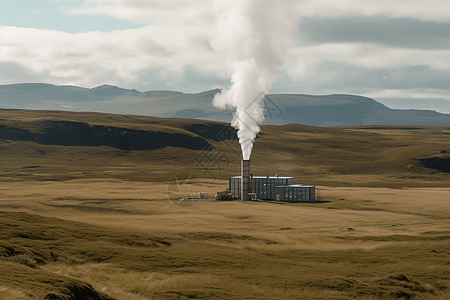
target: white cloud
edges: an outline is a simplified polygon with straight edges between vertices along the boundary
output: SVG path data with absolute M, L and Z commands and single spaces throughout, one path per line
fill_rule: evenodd
M 127 20 L 133 22 L 173 26 L 180 25 L 186 26 L 199 25 L 206 25 L 206 23 L 211 21 L 212 15 L 213 1 L 209 0 L 192 0 L 188 1 L 182 0 L 167 0 L 163 1 L 157 0 L 86 0 L 83 5 L 69 10 L 68 13 L 73 14 L 102 15 L 107 15 L 113 17 Z
M 387 1 L 373 0 L 341 0 L 337 1 L 333 0 L 304 0 L 298 3 L 298 7 L 299 13 L 303 16 L 320 16 L 324 17 L 351 16 L 359 15 L 366 16 L 385 15 L 396 18 L 412 17 L 422 20 L 437 20 L 448 21 L 450 16 L 450 2 L 446 0 L 430 0 L 426 1 L 420 0 L 391 0 Z
M 431 89 L 422 89 L 418 91 L 414 91 L 412 94 L 411 91 L 403 90 L 392 89 L 390 90 L 380 90 L 372 92 L 368 92 L 365 96 L 371 97 L 375 99 L 382 98 L 401 98 L 408 99 L 406 98 L 419 99 L 442 99 L 447 100 L 450 98 L 447 93 L 447 95 L 439 93 L 435 90 Z
M 139 81 L 138 74 L 144 70 L 149 69 L 159 70 L 159 75 L 169 80 L 183 75 L 184 67 L 205 68 L 211 72 L 216 69 L 214 53 L 204 45 L 205 41 L 194 34 L 174 28 L 146 26 L 141 28 L 107 33 L 93 32 L 74 34 L 56 31 L 9 27 L 0 27 L 0 37 L 2 44 L 0 51 L 0 62 L 15 62 L 35 73 L 45 73 L 49 75 L 42 80 L 62 84 L 75 84 L 85 86 L 91 86 L 104 83 L 106 79 L 110 84 L 125 83 L 130 86 L 135 82 Z
M 137 22 L 148 22 L 154 24 L 183 24 L 197 22 L 210 21 L 212 17 L 211 12 L 214 5 L 214 0 L 133 0 L 85 0 L 83 4 L 71 10 L 72 14 L 102 14 Z M 391 0 L 387 1 L 373 0 L 304 0 L 300 1 L 292 0 L 296 4 L 300 16 L 317 16 L 328 17 L 361 15 L 366 16 L 387 15 L 395 18 L 408 17 L 424 20 L 437 20 L 448 21 L 450 17 L 450 2 L 446 0 Z
M 213 50 L 210 44 L 216 33 L 214 14 L 214 0 L 96 0 L 74 1 L 53 0 L 71 7 L 65 12 L 75 15 L 104 15 L 144 24 L 141 28 L 110 32 L 90 32 L 75 34 L 56 31 L 0 26 L 0 67 L 15 71 L 16 75 L 7 77 L 1 69 L 0 84 L 14 83 L 22 79 L 61 84 L 71 84 L 89 87 L 106 83 L 141 89 L 182 89 L 186 91 L 214 88 L 229 81 L 229 63 Z M 278 92 L 295 92 L 317 94 L 350 92 L 378 96 L 425 97 L 443 98 L 449 91 L 444 85 L 431 83 L 450 72 L 450 50 L 446 47 L 434 47 L 432 39 L 414 39 L 414 34 L 408 31 L 408 41 L 413 40 L 407 47 L 400 42 L 386 42 L 387 38 L 380 32 L 381 37 L 364 40 L 364 31 L 359 30 L 359 38 L 351 39 L 351 32 L 331 38 L 326 34 L 312 43 L 300 35 L 284 57 L 285 62 L 279 79 L 272 90 Z M 331 21 L 323 24 L 324 31 L 334 25 L 333 20 L 348 18 L 351 26 L 352 18 L 363 24 L 365 17 L 371 17 L 370 31 L 374 37 L 378 33 L 376 23 L 397 18 L 407 18 L 420 27 L 420 21 L 433 22 L 446 25 L 450 19 L 450 2 L 446 0 L 391 0 L 386 2 L 377 0 L 297 0 L 297 14 L 304 19 L 322 18 Z M 404 37 L 390 32 L 392 39 Z M 419 47 L 422 40 L 430 44 Z M 419 85 L 414 89 L 411 85 L 411 81 Z M 315 32 L 310 32 L 309 38 L 314 37 Z M 407 77 L 408 72 L 413 73 L 414 77 Z M 313 26 L 307 30 L 316 30 Z M 393 24 L 404 24 L 400 21 Z M 398 31 L 400 35 L 406 31 Z

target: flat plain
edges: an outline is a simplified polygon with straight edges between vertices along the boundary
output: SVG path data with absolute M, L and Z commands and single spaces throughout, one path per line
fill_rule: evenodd
M 240 162 L 239 143 L 232 139 L 218 139 L 204 128 L 214 130 L 227 124 L 200 120 L 166 119 L 86 113 L 15 111 L 1 111 L 0 124 L 7 126 L 8 136 L 0 137 L 0 299 L 42 299 L 50 293 L 70 299 L 376 299 L 450 299 L 450 177 L 448 173 L 449 127 L 374 126 L 319 128 L 294 124 L 279 126 L 264 126 L 255 143 L 251 161 L 253 175 L 297 176 L 300 183 L 317 185 L 319 203 L 282 203 L 202 200 L 177 200 L 204 191 L 211 195 L 227 187 L 227 177 L 238 175 Z M 122 149 L 111 142 L 100 145 L 90 145 L 79 138 L 80 145 L 66 145 L 60 141 L 27 140 L 10 134 L 12 128 L 41 134 L 46 129 L 39 124 L 49 120 L 67 126 L 63 121 L 167 134 L 155 148 Z M 205 149 L 171 144 L 170 134 L 180 134 L 194 138 L 203 138 L 209 145 Z

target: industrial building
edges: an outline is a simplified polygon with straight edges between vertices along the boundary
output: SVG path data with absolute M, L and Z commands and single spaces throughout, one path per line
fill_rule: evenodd
M 231 197 L 235 199 L 248 200 L 252 198 L 256 199 L 289 202 L 315 202 L 315 186 L 309 186 L 299 185 L 296 177 L 285 177 L 253 176 L 250 173 L 250 160 L 242 160 L 241 176 L 229 177 L 229 188 L 228 190 Z
M 297 177 L 268 177 L 256 176 L 254 177 L 250 177 L 250 185 L 251 187 L 248 193 L 255 194 L 256 199 L 267 200 L 273 200 L 285 202 L 315 202 L 315 186 L 306 186 L 297 184 Z M 237 176 L 229 178 L 229 191 L 234 198 L 241 198 L 241 176 Z
M 293 177 L 268 177 L 270 176 L 262 177 L 260 176 L 250 177 L 251 184 L 250 193 L 255 193 L 258 199 L 275 199 L 275 186 L 284 186 L 297 184 L 297 178 Z M 235 197 L 239 197 L 241 194 L 241 176 L 237 176 L 229 178 L 229 190 Z
M 279 186 L 275 187 L 275 200 L 279 201 L 288 202 L 316 202 L 315 195 L 315 186 L 291 185 L 286 186 Z

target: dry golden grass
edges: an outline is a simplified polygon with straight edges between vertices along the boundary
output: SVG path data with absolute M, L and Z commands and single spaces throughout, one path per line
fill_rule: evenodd
M 109 228 L 119 233 L 145 234 L 150 233 L 166 239 L 173 244 L 168 248 L 141 251 L 137 248 L 131 251 L 127 258 L 107 255 L 99 261 L 84 256 L 75 248 L 60 248 L 58 260 L 48 262 L 40 267 L 48 272 L 78 279 L 92 285 L 96 290 L 118 299 L 180 299 L 188 297 L 206 298 L 244 299 L 253 297 L 271 299 L 346 299 L 350 298 L 379 299 L 407 298 L 415 295 L 421 299 L 448 299 L 450 282 L 448 262 L 448 244 L 450 229 L 448 218 L 450 207 L 445 205 L 445 196 L 450 190 L 442 188 L 426 189 L 320 188 L 320 195 L 328 202 L 313 204 L 277 204 L 271 203 L 198 201 L 189 206 L 177 206 L 167 199 L 151 200 L 148 191 L 159 190 L 164 186 L 159 183 L 142 184 L 107 180 L 99 180 L 94 182 L 82 181 L 35 183 L 28 185 L 28 189 L 19 191 L 22 183 L 18 182 L 2 190 L 0 201 L 3 211 L 20 211 L 88 224 Z M 120 251 L 115 244 L 106 244 L 95 250 L 94 245 L 79 240 L 80 248 L 104 252 L 107 246 L 113 251 Z M 427 211 L 420 199 L 427 199 Z M 123 200 L 129 189 L 132 196 Z M 144 258 L 149 255 L 157 260 Z
M 0 300 L 17 300 L 32 299 L 32 297 L 31 295 L 27 295 L 20 290 L 19 289 L 15 289 L 5 286 L 0 286 Z
M 172 147 L 149 151 L 124 151 L 104 146 L 94 147 L 59 146 L 20 141 L 0 142 L 0 211 L 1 217 L 0 256 L 9 257 L 0 261 L 0 286 L 0 299 L 39 299 L 49 292 L 58 292 L 70 297 L 79 285 L 91 292 L 89 286 L 118 300 L 175 299 L 450 299 L 450 233 L 448 196 L 450 192 L 449 174 L 421 167 L 418 158 L 447 157 L 441 150 L 450 150 L 450 143 L 445 138 L 448 128 L 426 127 L 416 129 L 318 128 L 293 124 L 284 126 L 265 126 L 256 142 L 252 158 L 253 175 L 275 174 L 299 177 L 300 183 L 318 185 L 320 203 L 287 204 L 260 202 L 175 201 L 180 197 L 193 196 L 201 190 L 212 195 L 227 187 L 227 177 L 237 175 L 239 170 L 239 146 L 236 141 L 211 142 L 216 150 L 209 152 Z M 16 122 L 26 124 L 44 119 L 61 119 L 96 124 L 165 132 L 184 132 L 187 125 L 209 122 L 192 120 L 164 120 L 144 117 L 104 115 L 91 113 L 31 112 L 8 111 L 1 116 L 11 126 Z M 14 255 L 24 255 L 37 261 L 37 268 L 32 269 L 13 260 Z M 198 164 L 199 158 L 208 161 L 212 154 L 214 164 Z
M 235 228 L 249 223 L 265 232 L 285 227 L 300 229 L 321 228 L 325 219 L 328 228 L 339 227 L 404 224 L 411 224 L 424 222 L 430 219 L 438 223 L 450 214 L 450 208 L 446 202 L 450 189 L 446 188 L 395 189 L 381 188 L 361 188 L 317 187 L 320 198 L 329 202 L 316 204 L 283 204 L 236 202 L 197 201 L 193 202 L 186 200 L 186 205 L 176 206 L 177 201 L 168 201 L 167 183 L 122 182 L 118 180 L 99 179 L 97 180 L 79 180 L 60 182 L 18 182 L 5 184 L 0 191 L 0 207 L 9 211 L 24 211 L 51 216 L 58 210 L 58 217 L 93 222 L 103 225 L 103 218 L 110 219 L 121 218 L 129 226 L 135 223 L 151 222 L 163 229 L 168 222 L 171 232 L 175 225 L 188 224 L 194 229 L 201 229 L 206 222 L 215 222 L 208 227 L 212 229 Z M 211 194 L 227 185 L 225 181 L 212 182 L 205 179 L 203 190 Z M 83 215 L 76 215 L 77 210 Z M 234 224 L 228 224 L 231 219 Z M 191 190 L 188 186 L 186 193 Z
M 0 182 L 25 181 L 58 181 L 106 178 L 137 182 L 167 182 L 177 176 L 182 178 L 213 179 L 224 180 L 239 173 L 241 155 L 239 143 L 233 140 L 219 141 L 214 139 L 218 134 L 212 128 L 227 124 L 209 121 L 185 119 L 172 119 L 90 113 L 0 110 L 0 124 L 33 132 L 40 130 L 35 125 L 44 120 L 82 122 L 91 125 L 109 126 L 169 134 L 181 133 L 187 136 L 203 138 L 214 147 L 212 151 L 193 150 L 181 147 L 166 147 L 149 150 L 138 150 L 130 151 L 104 146 L 90 147 L 64 146 L 17 140 L 0 141 L 2 160 L 0 167 Z M 319 128 L 295 124 L 282 126 L 263 126 L 252 153 L 252 171 L 254 175 L 275 174 L 298 177 L 301 183 L 326 186 L 393 187 L 450 187 L 450 174 L 424 167 L 418 159 L 438 158 L 450 161 L 450 142 L 447 138 L 449 131 L 447 127 L 436 127 L 386 126 L 382 129 L 375 127 L 343 127 Z

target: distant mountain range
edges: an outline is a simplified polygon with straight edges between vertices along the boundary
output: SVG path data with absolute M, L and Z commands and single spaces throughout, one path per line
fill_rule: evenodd
M 212 105 L 212 100 L 218 89 L 193 94 L 170 91 L 157 91 L 139 92 L 135 90 L 123 89 L 115 86 L 105 85 L 90 89 L 72 86 L 58 86 L 47 84 L 28 83 L 0 86 L 0 108 L 79 111 L 89 111 L 122 114 L 130 114 L 163 117 L 171 117 L 190 118 L 230 122 L 234 111 L 230 109 L 221 111 Z M 272 125 L 294 123 L 317 126 L 391 125 L 434 125 L 445 126 L 450 125 L 450 114 L 444 114 L 429 110 L 403 109 L 392 109 L 370 98 L 351 95 L 335 95 L 317 96 L 298 94 L 270 94 L 264 99 L 266 117 L 264 124 Z

